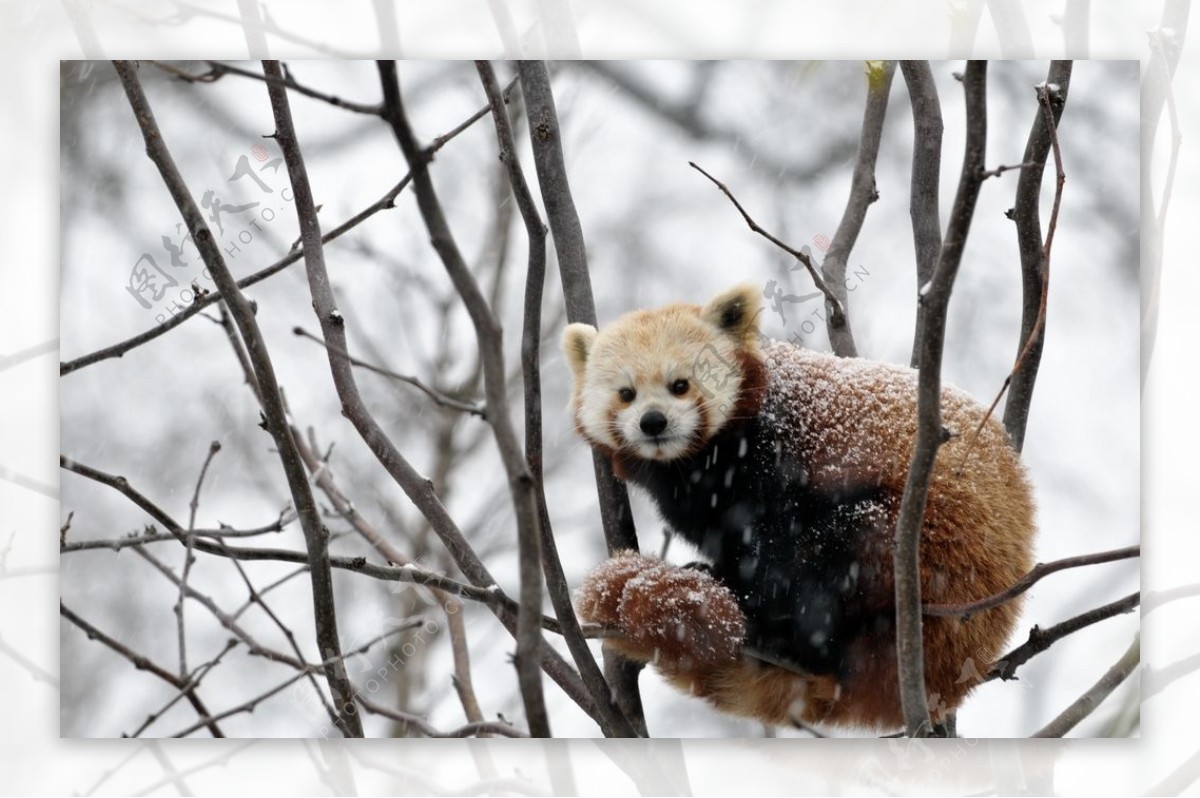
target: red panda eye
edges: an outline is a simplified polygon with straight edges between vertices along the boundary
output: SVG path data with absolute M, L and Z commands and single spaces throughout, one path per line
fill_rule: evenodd
M 636 396 L 636 392 L 631 388 L 626 387 L 619 389 L 618 394 L 622 401 L 628 403 L 633 401 Z
M 688 392 L 689 384 L 686 379 L 678 379 L 671 384 L 670 389 L 671 393 L 677 396 L 680 396 Z

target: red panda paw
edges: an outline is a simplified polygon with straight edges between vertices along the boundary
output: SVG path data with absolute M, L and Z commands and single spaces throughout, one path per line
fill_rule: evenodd
M 660 560 L 643 556 L 633 551 L 618 551 L 613 557 L 593 569 L 585 578 L 576 595 L 576 604 L 582 621 L 620 628 L 619 606 L 626 583 L 646 569 L 658 567 L 662 564 Z
M 708 573 L 694 568 L 683 568 L 625 551 L 596 568 L 586 579 L 580 593 L 580 613 L 585 620 L 616 627 L 622 637 L 609 640 L 610 644 L 627 655 L 672 671 L 730 664 L 739 658 L 745 631 L 745 619 L 732 593 Z

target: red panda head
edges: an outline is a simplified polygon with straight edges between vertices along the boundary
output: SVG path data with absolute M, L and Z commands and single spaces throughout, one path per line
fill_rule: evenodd
M 757 318 L 762 306 L 759 291 L 750 285 L 739 285 L 713 297 L 705 306 L 679 304 L 627 314 L 600 331 L 587 324 L 570 324 L 564 332 L 561 345 L 574 374 L 573 406 L 577 429 L 592 444 L 620 456 L 667 462 L 695 451 L 725 428 L 756 413 L 761 403 L 766 381 Z

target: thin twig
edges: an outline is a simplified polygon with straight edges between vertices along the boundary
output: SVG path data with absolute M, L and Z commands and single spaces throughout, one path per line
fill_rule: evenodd
M 920 299 L 919 289 L 932 281 L 942 245 L 939 209 L 940 173 L 942 149 L 943 121 L 938 94 L 932 71 L 927 61 L 901 61 L 900 66 L 909 93 L 914 127 L 910 187 L 910 216 L 915 248 L 918 297 L 914 340 L 909 366 L 916 368 L 919 364 L 921 342 L 924 338 L 926 306 Z
M 472 723 L 483 722 L 482 710 L 474 686 L 471 668 L 470 654 L 463 615 L 463 603 L 457 599 L 449 598 L 443 603 L 443 610 L 446 618 L 454 669 L 452 683 L 468 721 Z
M 235 558 L 229 558 L 247 590 L 249 596 L 248 603 L 252 605 L 258 605 L 284 636 L 297 660 L 305 666 L 309 664 L 301 649 L 291 628 L 282 621 L 256 588 L 239 561 Z M 315 673 L 310 673 L 307 679 L 334 726 L 339 724 L 338 714 L 325 695 L 317 681 Z M 224 540 L 217 539 L 216 544 L 221 547 L 225 547 Z M 138 550 L 139 555 L 144 552 Z
M 374 637 L 358 647 L 329 658 L 318 664 L 308 665 L 286 680 L 266 691 L 250 699 L 210 717 L 205 718 L 170 736 L 177 738 L 186 737 L 208 723 L 223 719 L 237 714 L 253 712 L 260 703 L 274 696 L 301 679 L 315 673 L 327 673 L 336 668 L 344 669 L 344 663 L 347 658 L 365 653 L 376 644 L 394 635 L 423 624 L 425 620 L 417 618 L 410 620 Z M 352 700 L 357 701 L 357 690 L 350 695 Z M 358 712 L 351 709 L 352 714 L 358 718 Z
M 202 593 L 190 585 L 184 585 L 178 575 L 160 559 L 144 548 L 135 548 L 133 551 L 152 566 L 178 589 L 182 590 L 187 596 L 206 608 L 221 625 L 245 644 L 251 654 L 262 658 L 298 669 L 306 667 L 308 663 L 301 657 L 293 656 L 267 646 L 260 642 L 234 619 L 230 614 L 223 610 L 211 596 Z
M 209 67 L 207 71 L 199 74 L 191 73 L 166 62 L 150 60 L 149 63 L 182 81 L 189 83 L 213 83 L 228 74 L 269 82 L 275 79 L 262 74 L 218 61 L 206 61 Z M 288 73 L 279 82 L 286 87 L 308 97 L 322 101 L 341 109 L 363 114 L 379 116 L 381 112 L 380 106 L 344 100 L 336 96 L 319 91 L 300 84 Z
M 935 617 L 966 617 L 1002 604 L 1029 590 L 1034 584 L 1050 574 L 1067 569 L 1105 563 L 1133 558 L 1140 556 L 1140 546 L 1132 546 L 1114 550 L 1066 558 L 1046 563 L 1039 563 L 1023 577 L 1011 586 L 993 595 L 973 602 L 962 604 L 923 604 L 923 615 Z
M 187 675 L 190 690 L 198 687 L 205 676 L 217 666 L 227 653 L 237 646 L 239 641 L 231 638 L 215 657 L 204 663 Z M 131 733 L 127 736 L 131 738 L 138 738 L 171 708 L 186 696 L 186 691 L 181 690 L 158 709 L 151 712 L 143 722 Z
M 229 312 L 227 304 L 222 302 L 220 306 L 220 313 L 219 322 L 225 332 L 226 338 L 235 354 L 241 368 L 244 380 L 261 408 L 263 400 L 261 390 L 251 362 L 237 330 L 236 326 Z
M 264 587 L 258 590 L 258 597 L 261 598 L 295 578 L 304 574 L 307 570 L 307 566 L 305 565 L 290 572 L 268 584 Z M 249 598 L 230 616 L 235 619 L 240 617 L 257 603 L 254 598 Z
M 215 719 L 209 719 L 209 711 L 196 693 L 196 685 L 174 674 L 116 640 L 82 618 L 60 601 L 60 614 L 80 629 L 92 640 L 97 640 L 130 662 L 136 668 L 150 673 L 186 694 L 187 699 L 202 719 L 207 719 L 196 728 L 208 728 L 213 737 L 225 737 Z
M 1031 737 L 1038 738 L 1061 738 L 1094 712 L 1097 707 L 1122 683 L 1133 673 L 1140 661 L 1140 634 L 1135 636 L 1129 647 L 1116 663 L 1088 690 L 1052 721 Z
M 199 503 L 199 498 L 203 483 L 209 467 L 214 457 L 221 449 L 221 444 L 217 441 L 213 441 L 211 444 L 199 474 L 189 507 L 190 511 L 187 529 L 189 533 L 194 532 L 196 515 L 198 511 Z
M 179 671 L 181 678 L 189 672 L 187 664 L 185 618 L 186 588 L 191 569 L 194 562 L 193 546 L 195 522 L 199 506 L 199 497 L 209 466 L 221 447 L 219 442 L 213 440 L 200 471 L 189 507 L 189 517 L 186 542 L 179 593 L 174 609 L 177 619 L 177 626 L 179 661 Z
M 993 169 L 984 171 L 982 175 L 984 179 L 992 177 L 997 177 L 1008 171 L 1039 167 L 1039 164 L 1032 162 L 1009 165 L 1001 165 Z
M 747 212 L 726 185 L 706 171 L 694 162 L 689 161 L 689 165 L 707 178 L 718 187 L 733 204 L 752 231 L 762 236 L 789 254 L 804 265 L 818 290 L 824 295 L 830 317 L 830 324 L 845 325 L 845 311 L 837 296 L 823 279 L 818 268 L 806 252 L 794 249 L 760 226 Z
M 318 91 L 303 85 L 296 81 L 290 70 L 278 79 L 282 85 L 305 96 L 325 102 L 338 108 L 361 114 L 378 116 L 382 113 L 379 104 L 361 103 L 345 100 L 334 95 Z M 277 79 L 270 76 L 258 73 L 229 64 L 215 61 L 207 61 L 211 70 L 217 73 L 217 77 L 226 73 L 268 82 Z
M 1106 619 L 1130 612 L 1139 605 L 1140 593 L 1134 593 L 1117 601 L 1092 609 L 1046 629 L 1035 626 L 1030 632 L 1027 642 L 1008 653 L 994 663 L 985 676 L 984 681 L 990 681 L 996 679 L 1009 680 L 1015 678 L 1016 670 L 1035 656 L 1047 650 L 1059 640 L 1080 630 Z
M 447 732 L 439 731 L 425 719 L 417 715 L 387 708 L 360 695 L 356 696 L 360 705 L 368 711 L 388 718 L 400 724 L 405 731 L 414 730 L 426 737 L 435 738 L 462 738 L 491 735 L 515 738 L 524 738 L 529 736 L 504 721 L 482 722 L 473 722 Z
M 901 700 L 908 736 L 928 736 L 931 731 L 929 710 L 925 690 L 919 548 L 928 491 L 935 459 L 945 437 L 941 422 L 941 368 L 948 304 L 968 234 L 981 184 L 987 132 L 986 86 L 987 64 L 981 61 L 970 61 L 963 78 L 967 119 L 966 145 L 959 185 L 935 273 L 921 300 L 926 303 L 926 325 L 922 333 L 918 383 L 918 421 L 916 438 L 897 522 L 894 547 L 897 654 Z
M 445 394 L 427 385 L 416 377 L 399 373 L 364 361 L 351 355 L 344 350 L 333 346 L 320 337 L 309 332 L 297 325 L 293 330 L 294 335 L 307 338 L 323 346 L 331 352 L 340 356 L 347 360 L 353 365 L 384 376 L 403 382 L 416 388 L 428 396 L 434 403 L 443 408 L 457 410 L 477 416 L 486 420 L 487 410 L 475 403 L 464 401 Z
M 1044 84 L 1037 88 L 1038 109 L 1028 137 L 1022 162 L 1032 166 L 1020 171 L 1012 215 L 1016 225 L 1022 272 L 1022 319 L 1017 356 L 1012 369 L 992 406 L 1008 391 L 1003 422 L 1016 451 L 1022 450 L 1030 404 L 1043 349 L 1050 270 L 1049 260 L 1065 178 L 1058 140 L 1057 130 L 1065 105 L 1071 77 L 1072 61 L 1052 61 Z M 1052 149 L 1054 154 L 1057 178 L 1053 208 L 1044 242 L 1041 235 L 1040 204 L 1044 166 Z
M 263 527 L 243 530 L 231 529 L 204 529 L 187 532 L 182 530 L 177 534 L 143 533 L 112 539 L 102 539 L 82 540 L 60 545 L 60 554 L 86 550 L 105 549 L 116 552 L 128 547 L 167 541 L 179 541 L 182 537 L 186 545 L 186 538 L 230 539 L 254 537 L 278 532 L 283 529 L 285 516 L 281 516 L 281 520 Z
M 843 357 L 857 357 L 857 351 L 849 318 L 848 299 L 845 276 L 848 259 L 864 222 L 868 207 L 879 198 L 875 178 L 875 167 L 881 141 L 884 122 L 896 65 L 896 61 L 867 62 L 867 97 L 850 192 L 842 218 L 833 237 L 821 267 L 824 278 L 844 311 L 839 317 L 827 302 L 827 331 L 834 354 Z
M 164 142 L 139 80 L 136 67 L 130 62 L 113 62 L 145 141 L 147 153 L 157 168 L 183 219 L 237 326 L 253 365 L 262 395 L 268 432 L 272 435 L 305 538 L 310 560 L 315 633 L 320 652 L 334 658 L 334 665 L 325 675 L 339 709 L 340 729 L 349 736 L 362 737 L 362 728 L 351 699 L 349 682 L 338 655 L 340 648 L 331 572 L 327 561 L 328 541 L 298 454 L 288 431 L 285 411 L 274 369 L 253 309 L 237 285 L 205 220 L 189 191 Z

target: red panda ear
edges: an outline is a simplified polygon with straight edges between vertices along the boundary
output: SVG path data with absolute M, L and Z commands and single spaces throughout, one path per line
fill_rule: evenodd
M 561 339 L 561 347 L 572 370 L 576 383 L 582 383 L 586 368 L 586 363 L 597 334 L 597 329 L 593 326 L 581 323 L 574 323 L 566 326 Z
M 704 307 L 701 312 L 701 317 L 741 343 L 757 339 L 758 329 L 758 316 L 761 311 L 761 295 L 756 287 L 748 283 L 735 286 L 713 297 Z

